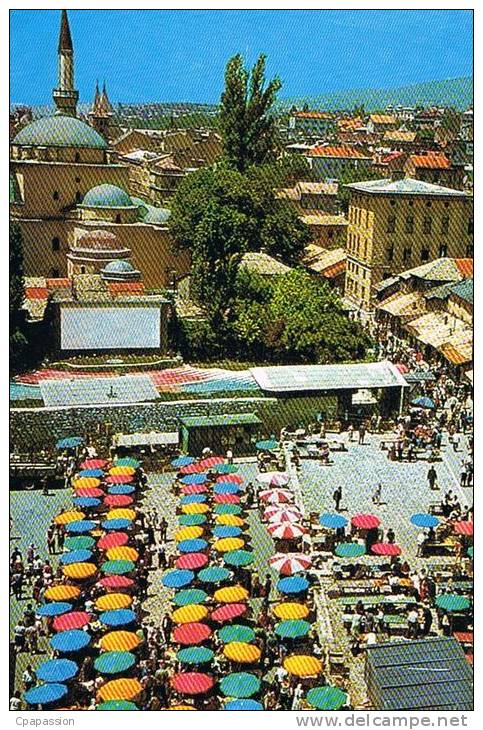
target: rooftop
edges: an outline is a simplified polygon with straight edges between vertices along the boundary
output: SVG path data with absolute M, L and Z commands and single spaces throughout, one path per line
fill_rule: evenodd
M 396 180 L 386 178 L 373 180 L 363 181 L 346 185 L 349 188 L 358 192 L 382 195 L 407 195 L 441 197 L 468 198 L 468 195 L 463 191 L 453 189 L 411 178 L 404 178 Z
M 291 267 L 286 265 L 265 253 L 261 252 L 248 252 L 243 255 L 240 266 L 261 275 L 282 275 L 291 271 Z
M 23 128 L 15 137 L 12 142 L 13 145 L 36 147 L 63 147 L 84 148 L 107 149 L 107 144 L 103 137 L 87 124 L 79 119 L 65 115 L 58 114 L 48 117 L 44 117 L 32 122 Z
M 409 160 L 416 168 L 439 169 L 451 169 L 451 161 L 445 154 L 432 152 L 431 153 L 416 155 L 410 155 Z
M 327 146 L 322 145 L 314 148 L 307 152 L 307 156 L 314 157 L 350 158 L 363 159 L 369 160 L 372 159 L 369 155 L 354 147 L 342 145 L 336 146 L 327 145 Z
M 391 131 L 389 130 L 384 133 L 384 141 L 403 142 L 414 142 L 417 136 L 416 132 L 397 130 Z
M 398 123 L 398 121 L 396 117 L 392 115 L 382 114 L 370 114 L 370 119 L 373 123 L 378 124 L 392 124 L 394 125 Z
M 85 195 L 80 207 L 109 208 L 130 208 L 134 207 L 133 202 L 128 193 L 118 186 L 110 184 L 100 184 L 90 189 Z
M 291 114 L 291 116 L 299 118 L 320 119 L 327 119 L 329 120 L 334 119 L 334 115 L 332 113 L 319 111 L 296 111 Z
M 455 259 L 446 257 L 437 259 L 408 270 L 402 273 L 399 278 L 403 279 L 407 279 L 411 277 L 416 277 L 424 280 L 444 283 L 452 281 L 456 281 L 473 275 L 473 259 Z
M 234 425 L 257 425 L 262 423 L 256 414 L 252 413 L 241 413 L 239 414 L 228 414 L 212 416 L 208 416 L 188 417 L 180 419 L 181 425 L 189 429 L 191 428 L 220 427 Z
M 472 304 L 474 299 L 474 293 L 473 278 L 469 278 L 461 281 L 451 286 L 450 294 L 458 297 L 468 303 Z

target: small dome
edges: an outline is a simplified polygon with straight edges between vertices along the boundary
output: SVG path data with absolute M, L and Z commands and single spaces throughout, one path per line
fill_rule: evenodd
M 131 273 L 135 271 L 135 270 L 131 263 L 125 260 L 115 260 L 110 262 L 105 266 L 104 271 L 108 273 Z
M 141 220 L 145 223 L 150 223 L 154 224 L 165 223 L 171 215 L 171 211 L 169 209 L 156 207 L 149 204 L 137 197 L 131 197 L 133 202 L 138 208 Z
M 119 250 L 121 247 L 117 240 L 116 236 L 112 232 L 101 230 L 96 230 L 92 231 L 87 231 L 81 234 L 71 248 L 87 250 L 86 249 L 112 251 Z
M 12 142 L 13 145 L 37 147 L 39 146 L 107 149 L 107 142 L 92 127 L 77 118 L 64 115 L 56 114 L 56 115 L 39 119 L 25 126 L 15 137 Z
M 86 194 L 81 204 L 81 207 L 108 208 L 133 208 L 133 202 L 127 192 L 117 186 L 110 184 L 101 184 L 90 189 Z

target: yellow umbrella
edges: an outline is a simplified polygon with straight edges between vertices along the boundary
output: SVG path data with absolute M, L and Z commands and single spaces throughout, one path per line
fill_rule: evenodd
M 191 503 L 182 505 L 181 509 L 184 514 L 204 514 L 210 511 L 210 507 L 204 503 Z
M 97 566 L 92 563 L 86 562 L 81 562 L 77 563 L 69 564 L 63 567 L 62 571 L 64 575 L 72 579 L 82 580 L 92 576 L 97 572 Z
M 223 650 L 224 655 L 231 660 L 240 663 L 253 663 L 258 661 L 261 656 L 261 651 L 259 647 L 253 644 L 242 642 L 231 642 L 226 644 Z
M 133 467 L 125 466 L 115 466 L 109 469 L 109 475 L 124 476 L 130 476 L 135 474 L 135 470 Z
M 216 516 L 215 521 L 218 525 L 224 525 L 241 527 L 245 526 L 246 522 L 244 519 L 236 515 L 228 514 L 221 514 Z
M 204 619 L 208 616 L 208 610 L 205 606 L 199 605 L 188 605 L 179 608 L 174 611 L 172 615 L 172 618 L 175 623 L 180 624 L 195 622 L 198 622 Z
M 46 591 L 44 595 L 47 600 L 58 601 L 66 601 L 78 598 L 80 594 L 80 589 L 74 586 L 66 585 L 57 585 L 49 587 Z
M 216 551 L 221 552 L 225 552 L 237 550 L 243 548 L 245 543 L 243 539 L 239 538 L 223 538 L 218 540 L 213 543 L 213 547 Z
M 97 488 L 101 483 L 100 479 L 93 477 L 81 477 L 73 481 L 74 489 L 83 488 Z
M 318 675 L 322 670 L 322 664 L 320 660 L 315 657 L 308 655 L 293 655 L 286 658 L 283 662 L 284 668 L 291 674 L 298 677 L 313 677 Z
M 198 709 L 193 706 L 189 705 L 184 705 L 180 704 L 178 705 L 172 706 L 166 709 L 169 711 L 195 711 Z
M 106 518 L 107 520 L 114 519 L 127 519 L 133 521 L 136 517 L 136 511 L 132 509 L 124 508 L 117 508 L 119 509 L 114 509 L 108 512 Z
M 133 700 L 143 689 L 141 684 L 137 679 L 119 678 L 108 682 L 101 687 L 98 692 L 99 696 L 103 701 L 116 700 Z
M 304 619 L 309 615 L 309 611 L 308 607 L 300 603 L 294 602 L 284 602 L 274 606 L 273 609 L 275 616 L 282 620 L 295 620 Z
M 131 547 L 127 546 L 115 546 L 117 547 L 110 548 L 106 551 L 106 555 L 109 560 L 127 560 L 135 562 L 139 559 L 139 554 L 137 550 Z
M 96 598 L 95 604 L 96 608 L 101 611 L 127 608 L 131 605 L 133 600 L 130 595 L 122 593 L 110 593 Z
M 54 519 L 55 524 L 64 525 L 74 521 L 81 520 L 86 516 L 83 512 L 74 510 L 71 510 L 60 513 Z
M 198 526 L 188 526 L 178 530 L 175 534 L 175 541 L 180 542 L 186 540 L 195 539 L 201 537 L 203 534 L 203 528 Z
M 231 586 L 218 589 L 214 594 L 214 600 L 223 603 L 232 603 L 241 602 L 247 600 L 249 596 L 249 592 L 243 587 L 239 585 Z
M 142 640 L 134 632 L 124 631 L 112 631 L 103 636 L 100 641 L 100 646 L 103 651 L 130 651 L 138 647 Z

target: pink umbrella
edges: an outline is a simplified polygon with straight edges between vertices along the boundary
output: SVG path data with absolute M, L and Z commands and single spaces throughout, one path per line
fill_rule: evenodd
M 205 470 L 199 463 L 195 463 L 183 467 L 179 470 L 179 474 L 183 475 L 187 475 L 199 473 L 205 471 Z
M 82 487 L 75 490 L 75 497 L 102 497 L 105 493 L 103 490 L 97 487 Z
M 224 474 L 219 476 L 218 476 L 216 480 L 218 482 L 230 482 L 236 484 L 243 484 L 243 478 L 236 474 Z
M 259 497 L 262 501 L 276 504 L 294 502 L 294 497 L 293 493 L 288 490 L 284 489 L 269 489 L 267 490 L 263 490 L 259 492 Z
M 397 556 L 401 554 L 402 550 L 400 546 L 396 544 L 386 543 L 375 543 L 371 548 L 371 550 L 374 554 L 384 556 Z
M 279 523 L 269 524 L 267 527 L 268 532 L 276 539 L 295 539 L 300 537 L 306 533 L 306 529 L 301 525 L 296 523 L 283 522 L 285 523 Z
M 196 494 L 200 494 L 204 493 L 208 491 L 208 486 L 205 484 L 186 484 L 181 487 L 181 492 L 186 495 Z
M 105 505 L 119 507 L 131 505 L 135 501 L 132 497 L 128 495 L 114 495 L 110 494 L 105 497 L 103 501 Z
M 177 569 L 181 569 L 194 570 L 204 567 L 208 562 L 208 556 L 202 553 L 189 553 L 181 556 L 175 561 L 175 565 Z
M 214 494 L 213 499 L 214 503 L 223 504 L 239 504 L 242 498 L 237 494 Z
M 108 461 L 104 459 L 99 459 L 93 458 L 95 459 L 88 459 L 82 462 L 79 466 L 80 470 L 91 469 L 103 469 L 108 463 Z
M 248 608 L 246 604 L 242 603 L 228 603 L 214 610 L 211 615 L 212 620 L 219 623 L 223 623 L 239 617 L 245 614 Z
M 372 529 L 376 528 L 380 525 L 380 521 L 378 517 L 374 515 L 370 514 L 363 514 L 361 513 L 354 516 L 351 521 L 353 526 L 359 529 Z
M 307 570 L 312 564 L 312 559 L 307 555 L 300 553 L 277 553 L 269 559 L 270 566 L 281 574 L 289 576 L 290 575 Z
M 134 479 L 134 475 L 127 475 L 120 474 L 116 475 L 110 475 L 106 477 L 104 481 L 109 484 L 125 484 L 132 483 Z
M 211 675 L 197 672 L 183 672 L 173 676 L 171 679 L 172 686 L 176 692 L 183 694 L 193 696 L 191 695 L 203 694 L 207 692 L 214 686 L 215 680 Z
M 301 511 L 296 507 L 291 505 L 284 507 L 277 505 L 266 508 L 264 514 L 264 519 L 274 523 L 287 522 L 297 522 L 302 516 Z
M 287 473 L 281 472 L 268 472 L 266 473 L 262 473 L 257 476 L 257 480 L 262 483 L 272 486 L 285 486 L 290 481 L 290 477 Z
M 473 521 L 459 521 L 454 523 L 454 530 L 456 534 L 464 535 L 469 536 L 473 535 Z
M 134 580 L 123 575 L 110 575 L 101 579 L 96 585 L 100 586 L 107 589 L 112 588 L 110 589 L 131 588 L 134 586 L 135 582 Z
M 199 466 L 203 466 L 204 469 L 209 469 L 214 467 L 220 464 L 224 463 L 225 459 L 220 456 L 212 456 L 204 459 L 199 462 Z
M 68 630 L 81 629 L 88 624 L 90 620 L 90 616 L 87 612 L 81 611 L 74 611 L 55 617 L 53 623 L 53 628 L 57 631 L 63 631 Z
M 403 375 L 408 373 L 410 371 L 409 370 L 408 366 L 403 363 L 399 362 L 395 364 L 395 368 Z

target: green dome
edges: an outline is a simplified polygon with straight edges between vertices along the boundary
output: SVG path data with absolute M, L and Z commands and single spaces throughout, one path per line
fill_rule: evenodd
M 132 202 L 139 208 L 139 215 L 143 222 L 155 224 L 164 223 L 168 220 L 171 214 L 170 210 L 166 208 L 160 208 L 149 204 L 137 197 L 132 197 Z
M 127 192 L 117 186 L 110 184 L 101 184 L 90 189 L 85 195 L 81 205 L 82 207 L 107 208 L 130 208 L 134 207 L 133 202 Z
M 23 128 L 14 138 L 12 144 L 22 146 L 40 146 L 86 148 L 106 149 L 107 144 L 103 137 L 87 124 L 77 118 L 64 115 L 55 115 L 36 120 Z

